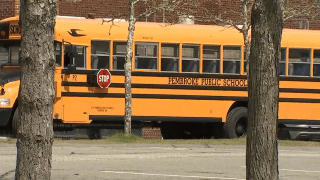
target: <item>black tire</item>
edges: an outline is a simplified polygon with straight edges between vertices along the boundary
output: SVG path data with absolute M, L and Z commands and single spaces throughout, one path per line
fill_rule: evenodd
M 225 123 L 223 127 L 224 133 L 224 137 L 227 138 L 237 138 L 246 136 L 247 132 L 247 123 L 248 119 L 247 108 L 245 107 L 237 107 L 233 109 L 232 109 L 227 116 L 226 122 Z
M 87 129 L 87 134 L 89 138 L 89 139 L 93 140 L 100 139 L 102 138 L 101 134 L 101 130 L 99 129 Z
M 279 132 L 278 130 L 278 140 L 288 140 L 292 139 L 290 138 L 290 134 L 288 130 L 283 130 L 281 129 L 286 127 L 286 126 L 282 124 L 280 124 L 278 128 Z
M 19 126 L 20 118 L 20 112 L 18 107 L 17 107 L 14 113 L 12 120 L 12 137 L 15 138 L 17 137 L 18 130 Z

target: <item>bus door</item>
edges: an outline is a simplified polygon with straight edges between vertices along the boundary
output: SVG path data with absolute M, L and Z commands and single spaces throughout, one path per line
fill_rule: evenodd
M 63 43 L 62 46 L 61 55 L 62 59 L 61 68 L 56 71 L 57 84 L 60 84 L 60 90 L 57 90 L 57 100 L 60 101 L 59 103 L 61 118 L 62 122 L 67 123 L 89 123 L 88 106 L 88 102 L 86 102 L 86 97 L 82 97 L 88 90 L 87 83 L 86 64 L 86 53 L 87 47 L 79 45 L 74 45 Z

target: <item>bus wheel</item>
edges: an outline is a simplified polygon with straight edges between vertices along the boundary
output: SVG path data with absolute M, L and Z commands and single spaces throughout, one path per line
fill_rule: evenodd
M 247 119 L 248 121 L 247 108 L 245 107 L 237 107 L 233 109 L 232 109 L 227 116 L 226 123 L 225 123 L 223 128 L 224 132 L 224 137 L 227 138 L 237 138 L 241 137 L 246 136 L 247 130 Z
M 87 129 L 87 134 L 89 138 L 89 139 L 93 140 L 97 139 L 101 139 L 102 138 L 101 135 L 101 130 L 99 129 Z
M 18 107 L 17 107 L 14 113 L 12 121 L 12 135 L 15 139 L 17 136 L 18 129 L 19 123 L 20 115 Z
M 282 124 L 280 124 L 278 128 L 279 132 L 278 130 L 278 139 L 281 140 L 290 140 L 290 135 L 289 131 L 285 130 L 283 130 L 281 129 L 286 127 L 286 126 Z
M 177 123 L 163 123 L 161 127 L 161 132 L 163 139 L 179 139 L 183 137 L 183 126 L 182 128 L 181 124 Z

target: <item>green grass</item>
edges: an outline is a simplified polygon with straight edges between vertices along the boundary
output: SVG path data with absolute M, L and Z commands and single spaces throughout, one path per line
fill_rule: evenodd
M 106 142 L 123 143 L 139 143 L 144 141 L 145 139 L 142 138 L 134 135 L 126 135 L 122 133 L 118 133 L 114 135 L 109 137 L 106 139 L 105 140 Z
M 173 140 L 151 139 L 144 139 L 140 137 L 133 135 L 125 136 L 127 135 L 121 134 L 117 134 L 112 136 L 105 139 L 97 140 L 88 140 L 84 139 L 74 140 L 67 140 L 55 139 L 55 145 L 74 144 L 89 144 L 93 145 L 116 144 L 189 144 L 210 145 L 246 145 L 246 138 L 230 139 L 185 139 L 187 140 L 181 139 Z M 280 146 L 301 146 L 316 147 L 320 147 L 320 142 L 308 141 L 278 140 Z
M 185 140 L 181 139 L 173 140 L 151 139 L 144 139 L 138 136 L 132 135 L 118 134 L 109 137 L 105 139 L 96 140 L 80 139 L 69 139 L 65 140 L 63 139 L 55 138 L 54 145 L 81 145 L 85 144 L 90 145 L 95 145 L 118 144 L 168 144 L 170 145 L 174 144 L 178 144 L 213 145 L 241 145 L 246 146 L 246 138 L 230 139 L 187 139 Z M 320 147 L 320 142 L 311 141 L 307 141 L 279 140 L 279 146 L 299 146 L 316 147 Z M 0 143 L 5 143 L 12 144 L 16 143 L 16 139 L 9 138 L 7 139 L 0 139 Z
M 16 139 L 10 138 L 6 138 L 8 139 L 0 139 L 0 144 L 3 143 L 13 144 L 16 143 Z

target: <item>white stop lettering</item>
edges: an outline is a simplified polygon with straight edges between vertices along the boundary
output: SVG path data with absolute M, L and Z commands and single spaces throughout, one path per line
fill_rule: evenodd
M 108 82 L 110 77 L 108 76 L 110 75 L 99 75 L 99 82 Z

